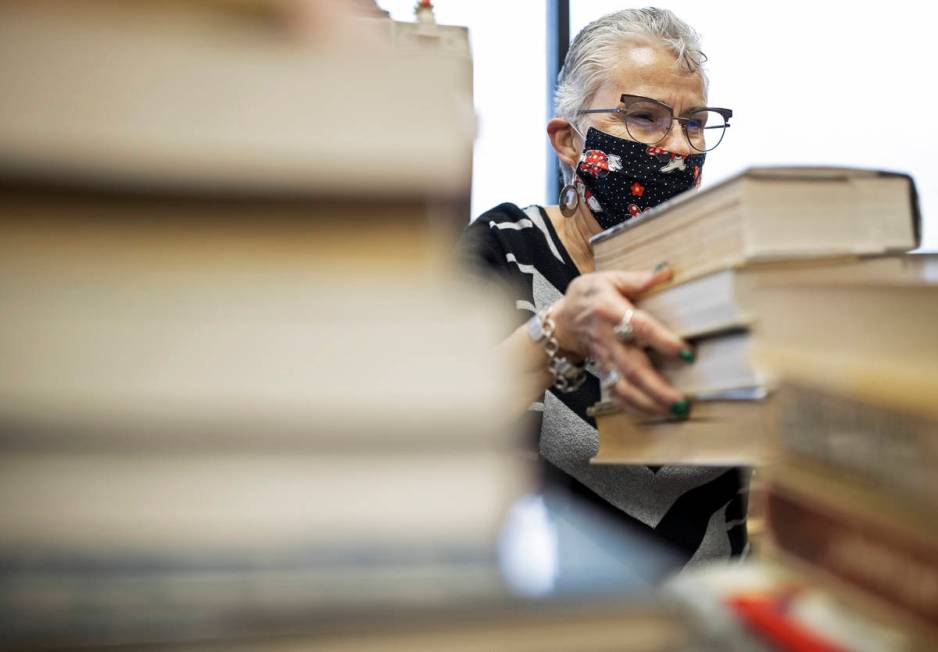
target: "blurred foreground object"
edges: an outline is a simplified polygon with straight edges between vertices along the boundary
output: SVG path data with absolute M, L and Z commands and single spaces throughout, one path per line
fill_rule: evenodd
M 398 24 L 388 19 L 357 19 L 372 48 L 346 42 L 329 48 L 288 38 L 283 19 L 269 12 L 243 10 L 263 3 L 82 3 L 3 3 L 0 7 L 0 76 L 6 88 L 0 101 L 0 169 L 8 180 L 38 178 L 124 190 L 131 188 L 158 192 L 246 194 L 335 201 L 369 208 L 371 224 L 389 220 L 370 204 L 394 201 L 392 208 L 405 207 L 423 232 L 428 212 L 439 211 L 455 232 L 467 221 L 474 128 L 470 60 L 462 27 L 463 48 L 410 48 L 390 35 Z M 366 232 L 368 224 L 342 216 L 350 234 Z
M 434 650 L 726 650 L 724 643 L 704 637 L 683 607 L 642 587 L 642 599 L 620 600 L 615 591 L 671 570 L 665 557 L 644 568 L 645 549 L 617 533 L 586 540 L 588 520 L 565 502 L 548 499 L 557 548 L 574 554 L 550 572 L 553 586 L 573 588 L 576 598 L 533 601 L 513 597 L 500 576 L 496 544 L 500 525 L 515 498 L 532 490 L 530 470 L 504 412 L 512 378 L 490 351 L 506 329 L 494 300 L 461 283 L 447 263 L 451 242 L 467 220 L 473 129 L 470 63 L 464 29 L 433 25 L 432 35 L 390 20 L 314 11 L 298 24 L 286 5 L 246 2 L 0 3 L 0 295 L 0 629 L 2 647 L 24 649 L 123 646 L 203 649 Z M 615 576 L 575 555 L 580 551 L 620 565 Z M 602 600 L 587 599 L 582 569 L 606 591 Z M 316 40 L 328 24 L 341 38 Z
M 756 560 L 681 577 L 675 583 L 679 595 L 703 597 L 715 591 L 719 605 L 701 620 L 743 628 L 780 650 L 931 651 L 938 647 L 938 473 L 938 383 L 930 357 L 897 356 L 907 343 L 886 343 L 879 355 L 837 356 L 836 347 L 760 347 L 757 358 L 779 376 L 772 402 L 772 432 L 777 440 L 778 458 L 760 471 L 764 508 L 764 529 Z M 882 292 L 884 287 L 871 284 L 843 286 L 844 305 L 824 296 L 831 309 L 863 317 L 850 295 Z M 814 319 L 827 320 L 835 332 L 840 323 L 828 312 L 819 310 Z M 906 285 L 893 288 L 896 295 L 925 288 Z M 802 292 L 807 301 L 817 299 L 810 286 Z M 877 301 L 862 301 L 872 309 Z M 706 599 L 693 604 L 705 608 Z M 884 332 L 873 327 L 871 336 Z M 923 306 L 932 302 L 918 298 Z
M 767 470 L 766 520 L 768 533 L 768 554 L 852 601 L 861 612 L 888 616 L 933 645 L 938 644 L 938 450 L 938 384 L 933 365 L 873 358 L 848 360 L 821 356 L 814 352 L 772 350 L 762 355 L 785 375 L 778 393 L 779 439 L 783 455 L 779 463 Z
M 462 285 L 442 262 L 450 237 L 466 221 L 473 128 L 467 56 L 437 57 L 390 48 L 355 56 L 290 40 L 277 14 L 256 3 L 87 3 L 0 3 L 0 143 L 0 357 L 0 638 L 5 646 L 23 648 L 236 640 L 246 636 L 361 632 L 363 620 L 400 625 L 403 613 L 450 609 L 503 592 L 495 557 L 496 533 L 512 499 L 530 486 L 501 406 L 507 377 L 489 352 L 504 328 L 490 299 Z
M 761 650 L 792 652 L 921 652 L 934 649 L 927 641 L 906 630 L 902 623 L 856 611 L 851 604 L 835 593 L 814 585 L 784 566 L 769 560 L 737 564 L 719 564 L 699 568 L 676 577 L 668 587 L 668 593 L 682 597 L 712 633 L 721 635 L 727 643 L 727 650 L 746 652 Z

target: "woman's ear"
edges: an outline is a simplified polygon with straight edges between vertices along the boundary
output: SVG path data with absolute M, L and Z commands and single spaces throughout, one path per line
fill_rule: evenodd
M 553 148 L 559 160 L 568 166 L 574 167 L 579 161 L 581 149 L 580 138 L 569 121 L 558 118 L 552 118 L 547 125 L 547 132 Z

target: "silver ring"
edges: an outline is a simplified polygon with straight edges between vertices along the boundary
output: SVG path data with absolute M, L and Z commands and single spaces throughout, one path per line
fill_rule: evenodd
M 620 373 L 617 368 L 613 368 L 602 374 L 600 380 L 602 389 L 609 389 L 616 385 L 621 378 L 622 378 Z
M 624 344 L 632 342 L 635 338 L 635 333 L 631 323 L 631 321 L 636 311 L 632 308 L 628 308 L 625 313 L 621 321 L 614 328 L 614 333 L 617 339 Z

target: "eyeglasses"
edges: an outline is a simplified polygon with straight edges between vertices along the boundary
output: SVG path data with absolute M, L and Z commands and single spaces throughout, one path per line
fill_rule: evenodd
M 720 145 L 733 113 L 731 109 L 708 107 L 694 107 L 678 118 L 673 115 L 673 109 L 668 105 L 653 99 L 641 96 L 623 94 L 620 98 L 623 107 L 611 109 L 591 109 L 582 111 L 578 114 L 605 113 L 615 113 L 619 115 L 630 137 L 636 141 L 649 145 L 655 145 L 664 140 L 670 132 L 674 120 L 678 121 L 691 147 L 700 152 L 709 151 Z

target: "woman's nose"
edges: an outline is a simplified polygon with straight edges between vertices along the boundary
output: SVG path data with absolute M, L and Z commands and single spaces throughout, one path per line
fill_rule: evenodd
M 668 151 L 679 155 L 685 158 L 691 154 L 691 148 L 680 122 L 675 117 L 672 121 L 672 128 L 664 139 L 656 145 Z

